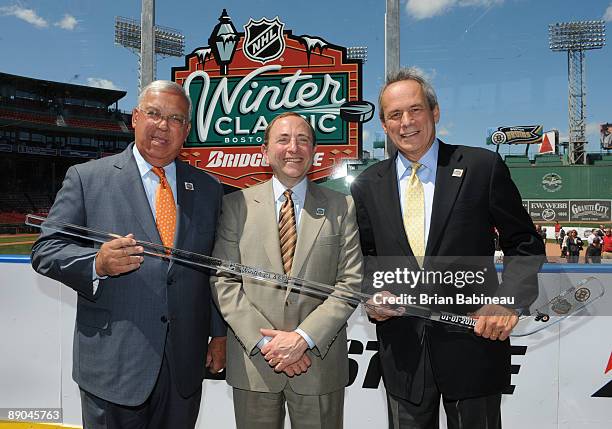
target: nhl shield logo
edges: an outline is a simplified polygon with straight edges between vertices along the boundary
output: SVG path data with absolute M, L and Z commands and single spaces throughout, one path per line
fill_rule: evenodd
M 245 32 L 244 53 L 246 57 L 254 61 L 265 63 L 280 57 L 283 53 L 285 49 L 285 42 L 283 36 L 284 23 L 280 22 L 279 18 L 277 17 L 272 20 L 265 18 L 256 21 L 251 18 L 248 23 L 244 26 Z

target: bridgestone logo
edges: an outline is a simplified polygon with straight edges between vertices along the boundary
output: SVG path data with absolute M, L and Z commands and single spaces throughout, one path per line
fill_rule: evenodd
M 222 151 L 214 150 L 210 152 L 206 168 L 233 167 L 244 167 L 248 166 L 253 167 L 266 167 L 269 165 L 261 153 L 225 153 Z M 316 167 L 320 166 L 323 159 L 324 153 L 320 152 L 314 155 L 313 165 Z
M 249 166 L 253 167 L 268 166 L 268 164 L 261 153 L 243 153 L 239 154 L 229 153 L 227 154 L 222 151 L 210 151 L 209 158 L 206 167 L 210 168 L 227 167 L 244 167 Z

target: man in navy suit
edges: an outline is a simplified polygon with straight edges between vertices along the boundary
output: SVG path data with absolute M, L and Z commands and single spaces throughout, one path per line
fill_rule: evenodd
M 73 348 L 73 378 L 80 387 L 84 428 L 193 428 L 198 415 L 205 367 L 216 373 L 225 366 L 225 327 L 211 300 L 208 271 L 196 269 L 179 262 L 141 256 L 143 248 L 135 245 L 135 239 L 162 244 L 156 202 L 161 186 L 168 186 L 165 196 L 172 200 L 174 238 L 169 237 L 174 247 L 204 254 L 211 254 L 223 191 L 219 183 L 207 174 L 176 159 L 190 130 L 191 102 L 180 85 L 166 81 L 155 81 L 143 89 L 132 117 L 136 141 L 120 154 L 70 167 L 48 218 L 123 235 L 98 247 L 89 242 L 65 236 L 44 228 L 32 251 L 32 265 L 40 273 L 63 283 L 78 292 L 76 323 Z
M 357 209 L 357 216 L 367 276 L 372 276 L 374 270 L 392 270 L 394 262 L 401 261 L 415 272 L 452 259 L 460 264 L 470 258 L 483 260 L 488 295 L 504 294 L 517 297 L 512 306 L 489 304 L 470 309 L 478 320 L 474 331 L 411 317 L 395 317 L 396 311 L 368 308 L 368 315 L 376 324 L 382 373 L 387 393 L 390 428 L 438 428 L 439 404 L 442 397 L 450 428 L 499 428 L 501 424 L 500 408 L 501 394 L 510 382 L 510 345 L 508 337 L 518 320 L 519 311 L 529 306 L 537 296 L 537 274 L 544 252 L 543 244 L 521 202 L 521 198 L 505 164 L 496 153 L 483 149 L 445 144 L 436 138 L 435 126 L 441 116 L 435 92 L 430 84 L 412 68 L 390 76 L 379 97 L 380 117 L 384 130 L 398 151 L 396 156 L 371 166 L 354 181 L 351 190 Z M 499 232 L 499 243 L 505 255 L 503 279 L 500 287 L 493 262 L 494 246 L 493 234 L 494 226 Z M 451 295 L 459 291 L 451 284 L 442 292 Z

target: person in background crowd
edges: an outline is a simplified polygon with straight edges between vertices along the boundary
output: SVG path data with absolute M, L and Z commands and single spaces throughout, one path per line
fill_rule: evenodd
M 557 243 L 557 244 L 561 245 L 559 237 L 561 228 L 561 223 L 560 225 L 559 221 L 556 221 L 554 226 L 555 230 L 555 239 Z
M 543 235 L 542 234 L 542 229 L 541 225 L 537 224 L 538 225 L 535 225 L 536 230 L 539 236 Z
M 567 256 L 566 252 L 564 252 L 565 241 L 567 236 L 565 231 L 562 226 L 559 233 L 559 245 L 561 249 L 561 257 L 565 257 Z
M 581 239 L 578 235 L 577 230 L 573 229 L 568 233 L 568 235 L 565 242 L 564 249 L 567 255 L 569 263 L 579 263 L 579 254 L 583 247 L 583 243 Z
M 599 237 L 597 233 L 598 229 L 597 228 L 593 228 L 587 238 L 588 244 L 588 245 L 592 244 L 594 239 Z
M 609 227 L 605 229 L 605 234 L 602 240 L 602 257 L 605 259 L 612 259 L 612 228 Z
M 587 246 L 585 253 L 585 263 L 601 263 L 601 241 L 599 237 L 595 237 L 592 243 Z

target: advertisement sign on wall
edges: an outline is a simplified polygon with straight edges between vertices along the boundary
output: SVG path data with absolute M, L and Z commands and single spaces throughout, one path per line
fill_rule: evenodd
M 193 103 L 192 128 L 180 156 L 183 160 L 218 177 L 222 183 L 238 188 L 251 186 L 270 178 L 271 171 L 261 153 L 266 126 L 276 116 L 287 111 L 297 112 L 312 124 L 316 134 L 317 148 L 309 178 L 315 180 L 330 176 L 343 159 L 359 159 L 361 150 L 362 138 L 362 123 L 372 118 L 375 109 L 371 103 L 362 101 L 362 61 L 347 58 L 347 48 L 332 44 L 317 36 L 294 36 L 279 18 L 250 19 L 239 33 L 224 8 L 217 25 L 213 29 L 207 46 L 196 49 L 185 58 L 185 66 L 172 68 L 172 80 L 184 86 Z
M 594 222 L 606 224 L 612 222 L 612 200 L 550 200 L 522 200 L 523 205 L 526 209 L 534 222 L 538 223 L 559 221 L 560 222 Z
M 543 130 L 543 125 L 529 125 L 527 126 L 514 126 L 506 127 L 488 128 L 486 143 L 498 145 L 503 144 L 538 144 L 542 142 Z
M 570 220 L 569 211 L 569 201 L 565 200 L 545 200 L 535 201 L 531 200 L 529 203 L 529 214 L 534 222 L 548 222 L 555 221 L 566 222 Z
M 605 123 L 607 124 L 602 124 L 600 128 L 601 140 L 601 145 L 602 149 L 608 150 L 612 149 L 612 123 Z
M 571 214 L 570 217 L 572 221 L 585 221 L 604 222 L 609 222 L 611 218 L 611 200 L 586 200 L 576 201 L 572 200 L 570 206 L 570 210 Z

